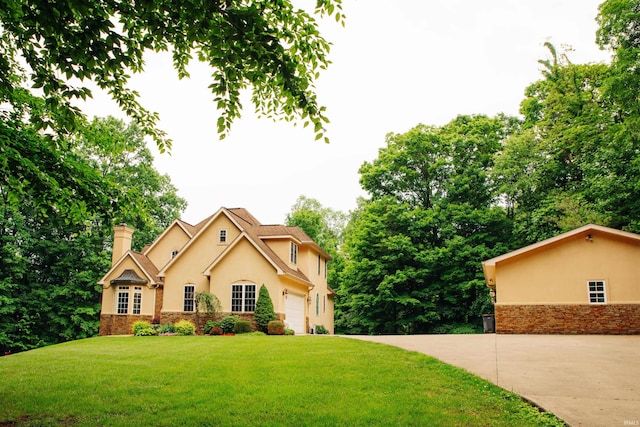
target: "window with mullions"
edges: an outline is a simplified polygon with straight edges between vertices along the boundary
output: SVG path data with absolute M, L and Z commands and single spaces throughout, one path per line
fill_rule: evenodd
M 183 311 L 187 312 L 191 312 L 194 311 L 195 305 L 194 306 L 195 286 L 193 285 L 185 285 L 184 290 L 184 296 Z
M 227 230 L 225 229 L 220 229 L 219 232 L 219 243 L 226 243 L 227 241 Z
M 136 287 L 138 286 L 134 287 L 133 297 L 133 301 L 132 314 L 141 314 L 141 307 L 142 291 L 142 287 Z
M 292 264 L 297 264 L 298 248 L 297 244 L 296 244 L 292 242 L 290 244 L 290 260 Z
M 234 284 L 232 287 L 232 291 L 231 312 L 255 312 L 256 296 L 256 284 Z
M 129 305 L 129 286 L 119 286 L 117 294 L 117 314 L 127 314 Z
M 593 304 L 602 304 L 606 303 L 605 292 L 605 281 L 589 281 L 588 286 L 589 302 Z

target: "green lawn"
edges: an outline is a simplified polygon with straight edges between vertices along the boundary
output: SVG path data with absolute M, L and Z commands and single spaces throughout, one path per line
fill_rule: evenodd
M 82 425 L 135 426 L 417 426 L 517 426 L 562 425 L 560 421 L 549 414 L 541 414 L 518 397 L 464 371 L 423 355 L 380 344 L 329 336 L 287 336 L 99 337 L 52 346 L 0 358 L 0 426 Z

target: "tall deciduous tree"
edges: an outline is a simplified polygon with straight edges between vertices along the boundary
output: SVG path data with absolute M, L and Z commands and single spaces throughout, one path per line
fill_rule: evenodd
M 141 133 L 112 119 L 97 119 L 92 127 L 85 129 L 86 135 L 95 135 L 108 122 L 110 131 L 93 140 L 65 140 L 66 148 L 61 148 L 28 127 L 22 128 L 19 122 L 8 128 L 0 121 L 3 156 L 0 165 L 0 251 L 0 345 L 2 351 L 18 351 L 63 341 L 91 336 L 97 333 L 101 290 L 97 282 L 109 266 L 113 224 L 126 221 L 137 225 L 141 234 L 153 237 L 178 214 L 185 204 L 167 178 L 153 170 L 150 157 L 143 157 L 147 164 L 130 164 L 129 160 L 134 159 L 145 151 Z M 125 139 L 128 145 L 121 147 L 122 155 L 120 159 L 101 154 L 97 148 L 102 144 L 117 144 Z M 98 167 L 105 162 L 110 164 L 109 173 Z M 134 186 L 138 189 L 131 193 L 128 186 Z
M 365 163 L 360 170 L 362 187 L 371 194 L 371 199 L 363 203 L 350 222 L 344 248 L 346 264 L 340 277 L 339 306 L 341 315 L 336 327 L 346 332 L 384 333 L 445 332 L 464 322 L 479 324 L 481 313 L 491 309 L 479 262 L 503 251 L 510 231 L 510 223 L 503 208 L 495 206 L 494 184 L 489 175 L 495 154 L 501 149 L 503 140 L 518 129 L 519 121 L 509 117 L 461 116 L 442 127 L 419 126 L 404 134 L 387 136 L 387 146 L 380 150 L 377 160 Z
M 234 120 L 241 116 L 240 91 L 252 87 L 252 102 L 259 113 L 268 117 L 299 118 L 311 123 L 317 138 L 322 138 L 327 119 L 314 94 L 314 83 L 319 71 L 328 66 L 329 43 L 320 35 L 315 18 L 288 0 L 212 1 L 186 1 L 165 0 L 146 2 L 79 0 L 60 2 L 36 2 L 20 0 L 3 2 L 0 8 L 0 103 L 8 103 L 19 109 L 24 105 L 19 88 L 32 87 L 42 90 L 45 101 L 42 110 L 31 109 L 28 116 L 39 128 L 49 127 L 64 131 L 73 130 L 83 114 L 71 104 L 73 100 L 91 97 L 91 92 L 82 82 L 90 80 L 109 93 L 127 115 L 134 119 L 145 133 L 153 137 L 162 150 L 171 142 L 157 127 L 158 116 L 144 108 L 138 101 L 138 94 L 128 86 L 129 74 L 144 71 L 144 53 L 171 50 L 174 68 L 180 78 L 189 76 L 187 68 L 193 57 L 210 65 L 212 72 L 210 87 L 221 115 L 217 123 L 220 136 L 225 136 Z M 342 23 L 341 0 L 316 0 L 315 15 L 332 15 Z

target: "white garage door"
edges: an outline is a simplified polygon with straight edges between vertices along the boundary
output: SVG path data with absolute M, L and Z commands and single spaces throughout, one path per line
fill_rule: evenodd
M 291 294 L 287 294 L 285 301 L 285 312 L 286 316 L 285 323 L 289 329 L 293 329 L 297 335 L 306 333 L 305 328 L 304 301 L 304 297 Z

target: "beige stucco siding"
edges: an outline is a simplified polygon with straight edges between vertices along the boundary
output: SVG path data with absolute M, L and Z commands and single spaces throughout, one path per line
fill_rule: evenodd
M 288 266 L 295 269 L 298 265 L 291 263 L 290 248 L 291 239 L 275 239 L 269 238 L 271 239 L 265 239 L 264 241 L 276 254 L 280 259 L 287 263 Z M 298 252 L 298 261 L 300 258 L 300 252 Z
M 232 284 L 252 283 L 256 284 L 256 293 L 258 293 L 261 285 L 265 284 L 268 290 L 276 312 L 283 312 L 282 287 L 275 267 L 265 259 L 253 245 L 247 239 L 243 239 L 234 246 L 232 251 L 225 255 L 214 267 L 211 272 L 210 285 L 210 292 L 217 296 L 222 303 L 223 311 L 227 312 L 231 311 L 231 290 Z
M 194 284 L 196 292 L 203 291 L 209 291 L 209 280 L 203 273 L 206 267 L 226 249 L 230 242 L 238 236 L 239 232 L 235 225 L 224 215 L 220 215 L 200 233 L 199 237 L 186 246 L 171 264 L 167 268 L 165 272 L 164 302 L 163 311 L 168 312 L 178 312 L 183 310 L 184 286 L 188 284 Z M 227 243 L 219 244 L 219 229 L 227 229 Z
M 189 237 L 185 231 L 178 225 L 175 222 L 172 227 L 164 233 L 164 235 L 154 243 L 150 249 L 145 254 L 155 266 L 163 267 L 171 260 L 173 251 L 179 251 L 189 241 Z
M 101 313 L 106 314 L 114 314 L 117 312 L 116 301 L 116 297 L 118 285 L 110 285 L 110 281 L 120 276 L 124 270 L 130 269 L 135 271 L 138 276 L 146 279 L 145 275 L 134 261 L 130 258 L 125 258 L 118 266 L 111 275 L 106 277 L 103 286 L 108 287 L 102 291 Z M 132 303 L 134 286 L 142 287 L 141 315 L 153 315 L 155 303 L 155 290 L 146 285 L 128 285 L 124 284 L 120 286 L 130 286 L 129 309 L 129 314 L 131 314 Z
M 589 240 L 579 235 L 507 260 L 499 262 L 496 267 L 497 302 L 501 304 L 588 304 L 587 281 L 592 280 L 604 280 L 606 284 L 606 293 L 607 303 L 619 303 L 640 302 L 640 247 L 637 243 L 600 233 L 593 233 L 593 239 Z

